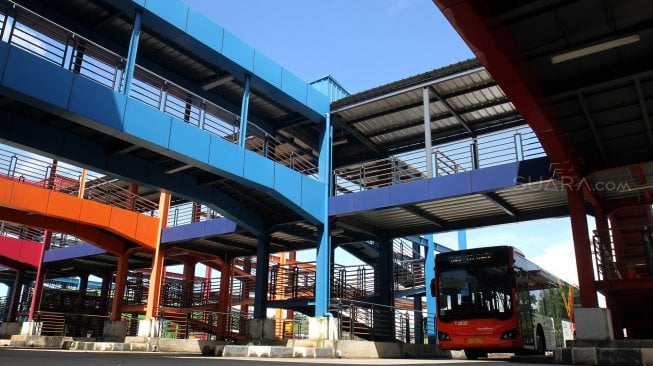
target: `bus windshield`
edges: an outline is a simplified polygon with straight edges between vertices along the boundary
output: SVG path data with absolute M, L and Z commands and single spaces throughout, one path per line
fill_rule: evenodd
M 439 289 L 438 306 L 440 319 L 445 322 L 462 319 L 489 318 L 505 319 L 510 317 L 512 313 L 511 291 L 512 287 L 507 265 L 479 265 L 463 266 L 445 269 L 439 273 Z

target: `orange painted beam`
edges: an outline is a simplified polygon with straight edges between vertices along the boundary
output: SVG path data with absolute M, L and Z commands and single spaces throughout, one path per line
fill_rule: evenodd
M 40 217 L 42 221 L 41 225 L 29 225 L 46 229 L 45 223 L 50 223 L 49 219 L 63 220 L 75 226 L 75 224 L 102 229 L 129 240 L 150 249 L 155 249 L 158 245 L 160 233 L 159 219 L 123 209 L 84 199 L 9 179 L 0 177 L 0 207 L 28 213 L 32 216 Z M 51 228 L 53 230 L 73 234 L 72 232 Z M 98 243 L 88 240 L 94 244 Z

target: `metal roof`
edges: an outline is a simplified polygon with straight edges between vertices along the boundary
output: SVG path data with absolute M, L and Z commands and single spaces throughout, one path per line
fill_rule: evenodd
M 504 93 L 485 69 L 477 60 L 473 59 L 418 75 L 346 97 L 332 104 L 332 119 L 334 123 L 334 167 L 418 149 L 424 147 L 424 129 L 423 88 L 429 88 L 429 106 L 433 143 L 444 143 L 525 123 Z

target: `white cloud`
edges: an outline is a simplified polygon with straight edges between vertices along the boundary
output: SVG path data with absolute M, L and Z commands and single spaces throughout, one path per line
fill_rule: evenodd
M 544 269 L 569 283 L 578 285 L 578 281 L 576 264 L 573 244 L 569 242 L 563 244 L 551 246 L 544 248 L 544 254 L 530 258 L 530 260 L 537 264 Z

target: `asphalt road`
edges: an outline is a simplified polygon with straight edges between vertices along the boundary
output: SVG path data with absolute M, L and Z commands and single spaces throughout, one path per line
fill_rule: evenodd
M 458 366 L 487 364 L 493 366 L 501 366 L 505 365 L 518 366 L 526 364 L 508 362 L 507 360 L 487 360 L 475 361 L 443 359 L 439 360 L 393 359 L 262 359 L 240 358 L 210 357 L 164 353 L 108 352 L 92 352 L 59 350 L 0 348 L 0 366 L 7 366 L 162 366 L 253 366 L 276 365 L 303 365 L 314 364 L 327 366 L 332 365 L 454 365 Z

